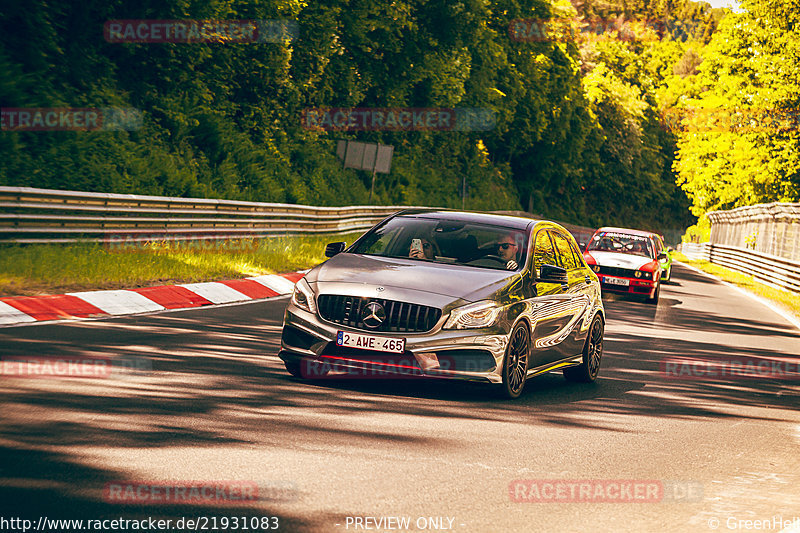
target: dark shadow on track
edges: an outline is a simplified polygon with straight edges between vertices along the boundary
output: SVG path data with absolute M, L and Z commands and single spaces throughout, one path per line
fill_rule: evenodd
M 515 401 L 498 399 L 489 386 L 428 380 L 326 381 L 306 382 L 290 377 L 277 357 L 285 300 L 147 316 L 0 330 L 0 356 L 147 358 L 148 369 L 105 379 L 50 379 L 4 378 L 0 385 L 0 412 L 4 419 L 0 455 L 0 502 L 27 501 L 15 514 L 70 518 L 78 508 L 82 517 L 119 516 L 120 508 L 103 501 L 99 492 L 105 482 L 126 477 L 121 472 L 93 469 L 83 464 L 80 456 L 48 451 L 53 445 L 137 448 L 250 445 L 292 449 L 320 442 L 343 446 L 353 441 L 401 442 L 406 446 L 449 448 L 456 439 L 447 435 L 410 436 L 401 429 L 381 433 L 356 431 L 330 424 L 318 426 L 284 415 L 299 410 L 325 416 L 371 413 L 487 420 L 622 432 L 628 430 L 609 415 L 703 420 L 749 418 L 740 408 L 750 406 L 797 408 L 796 383 L 754 379 L 689 380 L 666 376 L 661 363 L 667 358 L 775 357 L 798 356 L 779 351 L 714 344 L 683 338 L 664 339 L 652 334 L 613 330 L 615 325 L 630 325 L 676 332 L 703 331 L 741 335 L 797 338 L 797 333 L 782 325 L 765 321 L 740 322 L 733 318 L 682 307 L 680 293 L 663 296 L 658 306 L 617 298 L 605 299 L 609 324 L 600 379 L 592 385 L 569 384 L 557 373 L 530 379 L 522 397 Z M 226 515 L 231 509 L 138 507 L 123 509 L 127 515 Z M 688 282 L 714 283 L 685 269 L 676 269 L 678 289 Z M 305 524 L 297 522 L 286 530 L 303 530 Z M 87 489 L 78 488 L 77 481 L 89 479 Z M 264 442 L 264 431 L 275 436 Z
M 258 509 L 252 506 L 232 504 L 211 505 L 143 503 L 120 503 L 110 499 L 105 492 L 106 483 L 131 481 L 124 473 L 90 467 L 65 454 L 48 451 L 0 445 L 0 514 L 4 519 L 15 518 L 31 520 L 35 528 L 40 517 L 51 519 L 113 520 L 117 519 L 140 520 L 151 518 L 155 520 L 172 520 L 173 527 L 166 531 L 194 531 L 199 528 L 178 528 L 174 526 L 183 517 L 194 518 L 201 516 L 217 518 L 235 516 L 249 520 L 256 519 L 269 514 L 269 501 L 260 500 Z M 279 523 L 282 531 L 305 531 L 308 525 L 304 521 L 281 512 Z M 81 531 L 73 527 L 50 527 L 42 531 Z M 111 527 L 96 530 L 113 531 Z M 138 480 L 156 482 L 160 480 Z M 137 530 L 154 530 L 146 528 Z

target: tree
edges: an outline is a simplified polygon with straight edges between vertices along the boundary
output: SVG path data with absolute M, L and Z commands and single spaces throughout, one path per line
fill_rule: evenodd
M 747 0 L 742 5 L 744 12 L 728 14 L 710 41 L 705 60 L 699 67 L 703 92 L 685 105 L 684 133 L 679 144 L 679 156 L 675 166 L 679 174 L 678 182 L 692 198 L 694 214 L 700 215 L 709 211 L 773 201 L 797 201 L 800 197 L 800 134 L 798 130 L 800 101 L 800 67 L 796 59 L 800 54 L 800 14 L 796 0 Z

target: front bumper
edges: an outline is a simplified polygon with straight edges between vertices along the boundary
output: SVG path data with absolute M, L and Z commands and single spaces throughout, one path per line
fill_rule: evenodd
M 650 298 L 654 298 L 659 282 L 651 280 L 645 280 L 638 278 L 630 278 L 618 276 L 609 276 L 615 278 L 628 280 L 629 286 L 624 286 L 608 283 L 605 280 L 606 276 L 602 274 L 598 274 L 603 292 L 609 292 L 622 294 L 646 296 Z
M 373 333 L 327 322 L 317 316 L 290 303 L 285 314 L 279 357 L 287 363 L 299 365 L 300 373 L 307 377 L 397 378 L 408 377 L 423 377 L 464 380 L 491 383 L 502 383 L 502 365 L 508 341 L 510 325 L 502 319 L 490 328 L 459 330 L 441 330 L 445 317 L 428 333 Z M 402 354 L 396 354 L 336 346 L 336 339 L 339 331 L 389 337 L 402 337 L 406 339 L 405 350 Z M 435 354 L 436 365 L 430 354 Z

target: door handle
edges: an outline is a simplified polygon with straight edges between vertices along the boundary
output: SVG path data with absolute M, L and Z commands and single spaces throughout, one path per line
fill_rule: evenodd
M 588 284 L 590 284 L 592 280 L 590 276 L 588 275 L 586 275 L 585 278 L 585 282 Z

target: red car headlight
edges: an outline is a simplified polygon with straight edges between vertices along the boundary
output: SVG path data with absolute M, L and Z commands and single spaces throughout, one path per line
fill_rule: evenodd
M 642 277 L 645 279 L 654 279 L 654 274 L 659 265 L 658 260 L 654 260 L 640 267 L 635 273 L 636 277 Z

